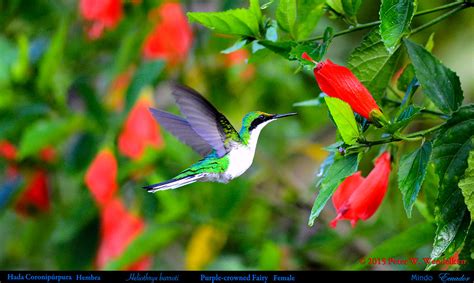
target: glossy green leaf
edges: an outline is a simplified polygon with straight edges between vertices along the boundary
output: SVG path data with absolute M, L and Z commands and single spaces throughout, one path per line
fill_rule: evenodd
M 343 15 L 344 11 L 342 3 L 342 0 L 326 0 L 326 4 L 332 9 L 336 12 Z
M 314 224 L 314 220 L 317 218 L 327 202 L 333 194 L 339 185 L 347 176 L 351 175 L 357 171 L 359 160 L 359 155 L 357 154 L 346 155 L 335 160 L 324 175 L 324 178 L 321 182 L 320 189 L 317 195 L 313 205 L 309 219 L 308 225 L 311 226 Z
M 373 29 L 363 40 L 360 46 L 355 49 L 351 54 L 348 60 L 348 66 L 359 80 L 368 88 L 374 98 L 378 101 L 382 98 L 390 80 L 395 70 L 400 53 L 400 51 L 397 51 L 392 54 L 388 52 L 383 43 L 379 33 L 378 29 Z
M 297 1 L 293 0 L 280 0 L 279 3 L 276 13 L 276 17 L 277 21 L 278 24 L 281 29 L 292 34 L 294 33 L 294 27 L 296 22 L 297 12 Z
M 262 16 L 260 9 L 258 5 L 258 1 L 251 0 L 249 9 L 234 9 L 221 12 L 188 12 L 187 15 L 191 22 L 197 22 L 214 31 L 214 32 L 233 35 L 253 37 L 260 37 L 260 24 Z
M 108 262 L 104 269 L 105 270 L 118 270 L 123 269 L 147 256 L 151 255 L 174 240 L 178 233 L 180 228 L 160 225 L 148 226 L 145 231 L 132 241 L 130 245 L 128 245 L 125 251 L 117 258 Z
M 362 0 L 342 0 L 341 3 L 345 13 L 349 16 L 353 16 L 356 15 L 356 14 L 359 9 L 361 4 L 362 4 Z
M 46 146 L 51 145 L 55 146 L 64 141 L 67 136 L 80 128 L 83 120 L 79 117 L 75 117 L 68 119 L 40 120 L 32 124 L 27 128 L 25 129 L 20 142 L 19 151 L 19 157 L 22 159 L 31 156 Z
M 463 194 L 465 203 L 469 211 L 471 216 L 471 220 L 474 221 L 474 150 L 471 150 L 469 155 L 468 162 L 468 167 L 465 172 L 464 175 L 463 179 L 459 182 L 459 187 L 461 188 L 462 194 Z M 474 141 L 471 141 L 471 143 L 474 143 Z
M 403 197 L 404 208 L 409 218 L 411 216 L 411 212 L 416 199 L 420 190 L 425 177 L 432 150 L 432 146 L 430 142 L 426 142 L 424 145 L 413 152 L 402 156 L 400 161 L 398 175 L 398 185 Z
M 139 94 L 143 87 L 147 86 L 152 85 L 155 80 L 157 80 L 163 70 L 165 65 L 164 61 L 158 60 L 147 62 L 142 64 L 135 73 L 127 90 L 125 99 L 126 111 L 130 110 L 133 106 L 137 99 Z
M 409 56 L 414 66 L 416 76 L 422 86 L 424 94 L 442 111 L 445 113 L 450 114 L 456 111 L 461 105 L 463 98 L 463 92 L 461 88 L 459 77 L 451 70 L 445 66 L 429 52 L 419 45 L 407 40 L 403 40 L 408 51 Z
M 380 27 L 380 33 L 383 41 L 388 50 L 391 52 L 395 51 L 402 37 L 407 34 L 415 11 L 415 0 L 383 0 L 379 13 L 381 22 Z
M 290 33 L 295 40 L 301 40 L 307 38 L 314 30 L 320 18 L 324 12 L 324 7 L 325 1 L 321 0 L 280 0 L 276 15 L 278 24 L 280 28 Z
M 416 250 L 430 243 L 432 235 L 435 231 L 435 227 L 433 224 L 425 222 L 418 225 L 415 225 L 398 234 L 394 235 L 393 237 L 389 238 L 374 248 L 373 248 L 371 252 L 351 268 L 358 269 L 362 269 L 367 266 L 369 266 L 368 258 L 375 258 L 386 259 L 403 255 Z M 409 264 L 424 264 L 421 258 L 413 257 L 409 259 Z
M 281 41 L 275 42 L 268 40 L 261 40 L 257 42 L 271 51 L 282 56 L 286 59 L 288 59 L 290 55 L 290 53 L 292 49 L 296 44 L 295 42 L 291 41 Z
M 342 138 L 346 144 L 351 145 L 355 144 L 359 136 L 359 131 L 354 115 L 353 111 L 349 105 L 345 102 L 337 98 L 326 96 L 325 101 L 328 107 L 332 117 Z
M 438 135 L 433 144 L 433 150 L 432 159 L 435 165 L 437 175 L 439 176 L 439 186 L 435 209 L 435 219 L 438 226 L 433 247 L 432 256 L 434 258 L 440 257 L 453 242 L 459 229 L 466 207 L 461 189 L 458 187 L 458 183 L 468 166 L 467 158 L 473 146 L 474 110 L 474 105 L 469 105 L 460 108 L 459 111 L 454 113 L 451 119 L 449 119 Z

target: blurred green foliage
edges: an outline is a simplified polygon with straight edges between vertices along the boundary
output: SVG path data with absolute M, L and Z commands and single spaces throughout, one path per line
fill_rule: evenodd
M 193 47 L 186 61 L 172 68 L 160 60 L 143 60 L 142 53 L 143 40 L 153 25 L 146 17 L 162 1 L 144 0 L 137 5 L 125 1 L 123 19 L 116 28 L 107 31 L 97 40 L 88 39 L 77 1 L 39 1 L 0 0 L 0 140 L 7 140 L 19 147 L 19 155 L 15 162 L 22 176 L 33 170 L 44 169 L 48 174 L 51 210 L 22 217 L 13 208 L 26 187 L 23 177 L 13 182 L 8 177 L 8 161 L 0 161 L 0 269 L 93 269 L 100 238 L 99 211 L 83 181 L 86 170 L 100 148 L 112 147 L 118 160 L 119 194 L 132 212 L 144 218 L 147 227 L 120 256 L 107 264 L 106 269 L 122 269 L 146 254 L 153 258 L 152 269 L 329 269 L 334 270 L 367 268 L 413 270 L 423 269 L 424 265 L 369 266 L 357 263 L 360 257 L 429 257 L 435 226 L 425 220 L 433 215 L 431 189 L 424 190 L 409 220 L 405 213 L 401 194 L 397 189 L 397 176 L 392 174 L 388 193 L 381 207 L 374 217 L 351 230 L 349 224 L 330 229 L 328 224 L 335 214 L 331 206 L 324 209 L 313 227 L 306 226 L 315 194 L 315 173 L 329 153 L 321 149 L 334 141 L 335 132 L 324 106 L 297 107 L 298 117 L 270 125 L 262 132 L 253 166 L 244 175 L 228 184 L 197 183 L 178 190 L 149 194 L 139 187 L 168 179 L 199 159 L 198 155 L 163 130 L 164 147 L 158 150 L 148 149 L 140 160 L 131 160 L 117 151 L 117 138 L 129 111 L 143 88 L 149 85 L 154 87 L 153 98 L 156 107 L 177 113 L 170 94 L 169 81 L 176 81 L 199 90 L 238 128 L 242 117 L 253 109 L 277 114 L 293 111 L 293 103 L 315 99 L 319 94 L 311 71 L 305 70 L 295 74 L 299 63 L 288 61 L 265 48 L 252 54 L 248 63 L 255 70 L 250 77 L 242 77 L 245 62 L 226 67 L 226 56 L 220 52 L 233 45 L 236 39 L 209 32 L 200 26 L 194 26 Z M 464 12 L 416 35 L 415 39 L 424 43 L 435 30 L 434 53 L 456 71 L 462 82 L 466 101 L 473 101 L 472 67 L 456 69 L 456 65 L 469 60 L 468 52 L 461 52 L 466 41 L 472 46 L 472 16 L 471 11 Z M 291 36 L 296 39 L 320 35 L 326 26 L 343 29 L 346 22 L 378 20 L 379 1 L 364 1 L 344 1 L 341 11 L 351 8 L 353 12 L 345 21 L 318 10 L 304 15 L 321 17 L 319 24 L 310 35 L 300 31 L 301 25 L 317 25 L 312 22 L 295 20 L 272 4 L 262 11 L 286 19 Z M 346 61 L 350 51 L 359 45 L 366 31 L 335 38 L 326 56 L 337 63 Z M 186 11 L 219 11 L 248 6 L 247 1 L 181 1 Z M 132 67 L 136 70 L 123 96 L 124 108 L 111 107 L 108 101 L 114 80 Z M 54 147 L 58 157 L 52 164 L 42 161 L 37 154 L 46 146 Z M 418 11 L 446 3 L 442 1 L 419 1 Z M 365 174 L 373 165 L 368 157 L 359 167 Z M 429 188 L 435 174 L 429 170 L 423 187 Z M 413 19 L 419 25 L 429 21 L 432 15 Z M 393 67 L 403 67 L 404 57 Z M 414 125 L 421 129 L 431 121 Z M 349 58 L 349 66 L 357 63 L 355 58 Z M 302 4 L 293 12 L 299 15 Z

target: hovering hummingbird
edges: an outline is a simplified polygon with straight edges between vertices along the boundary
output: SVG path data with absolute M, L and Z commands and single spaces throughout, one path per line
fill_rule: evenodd
M 267 124 L 280 118 L 296 115 L 298 113 L 276 114 L 269 114 L 257 111 L 250 112 L 243 118 L 241 130 L 237 132 L 225 116 L 221 113 L 202 96 L 193 89 L 182 86 L 175 86 L 172 93 L 182 113 L 186 119 L 161 110 L 150 108 L 151 113 L 158 123 L 184 143 L 188 145 L 204 158 L 192 165 L 170 180 L 143 187 L 151 192 L 178 188 L 196 182 L 214 182 L 227 183 L 231 180 L 243 174 L 252 164 L 259 134 Z

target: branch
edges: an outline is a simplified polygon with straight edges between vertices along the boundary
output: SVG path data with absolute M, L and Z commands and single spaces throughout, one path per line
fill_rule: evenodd
M 423 25 L 412 31 L 412 34 L 419 31 L 418 29 L 423 28 L 429 27 L 425 25 L 431 24 L 428 26 L 430 26 L 447 17 L 445 15 L 449 16 L 456 12 L 460 10 L 472 6 L 467 4 L 463 1 L 457 1 L 451 3 L 434 8 L 433 9 L 429 9 L 415 13 L 414 17 L 420 16 L 448 9 L 454 7 L 458 7 L 455 9 L 440 17 L 441 19 L 435 22 L 433 22 L 439 18 L 437 18 L 427 24 Z M 341 36 L 342 35 L 369 28 L 379 25 L 381 20 L 363 24 L 357 24 L 356 26 L 334 33 L 333 37 Z M 324 35 L 320 35 L 315 37 L 299 41 L 301 42 L 305 42 L 319 40 L 324 38 Z

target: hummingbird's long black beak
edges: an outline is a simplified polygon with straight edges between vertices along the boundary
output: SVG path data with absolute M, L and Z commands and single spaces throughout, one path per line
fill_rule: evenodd
M 276 119 L 297 115 L 298 114 L 294 112 L 293 113 L 277 114 L 276 114 L 271 118 Z

